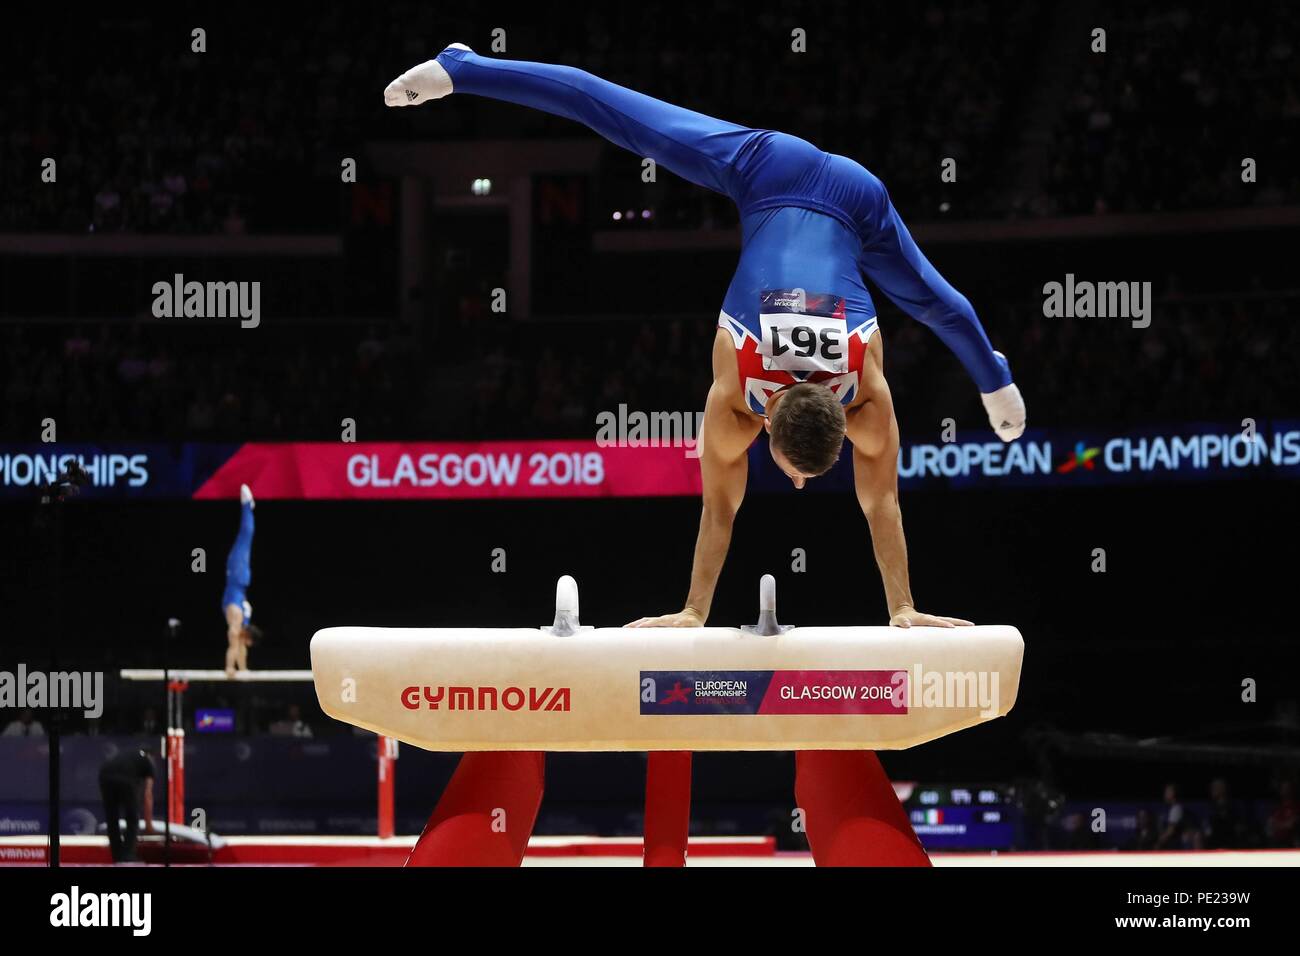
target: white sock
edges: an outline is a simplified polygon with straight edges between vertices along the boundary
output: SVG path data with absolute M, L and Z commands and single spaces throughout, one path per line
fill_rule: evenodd
M 429 100 L 441 98 L 453 92 L 453 83 L 445 68 L 435 59 L 431 59 L 408 70 L 394 80 L 384 89 L 385 104 L 390 107 L 416 106 Z M 454 42 L 447 49 L 470 50 L 468 46 Z

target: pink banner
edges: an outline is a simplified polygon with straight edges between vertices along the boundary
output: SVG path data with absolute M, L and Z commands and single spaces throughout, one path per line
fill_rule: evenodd
M 805 671 L 775 671 L 758 712 L 764 714 L 852 714 L 907 715 L 907 670 L 809 670 Z
M 601 447 L 591 441 L 519 441 L 448 443 L 397 442 L 383 443 L 252 443 L 241 446 L 193 495 L 198 499 L 237 498 L 240 483 L 248 483 L 260 499 L 452 499 L 618 497 L 698 495 L 701 489 L 699 460 L 680 447 Z

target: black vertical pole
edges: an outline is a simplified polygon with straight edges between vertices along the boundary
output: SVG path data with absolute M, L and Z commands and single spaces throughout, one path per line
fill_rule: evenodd
M 58 671 L 59 661 L 58 649 L 62 630 L 64 502 L 67 498 L 76 495 L 89 479 L 78 460 L 71 459 L 57 479 L 41 489 L 41 523 L 45 524 L 52 538 L 49 544 L 50 564 L 49 584 L 52 596 L 49 656 L 51 678 Z M 48 762 L 49 866 L 57 868 L 61 863 L 60 827 L 61 823 L 61 793 L 60 714 L 57 707 L 51 705 L 47 710 L 47 739 L 49 750 Z
M 164 859 L 164 867 L 170 867 L 171 833 L 170 808 L 171 790 L 170 757 L 169 751 L 171 738 L 170 730 L 171 710 L 171 696 L 169 672 L 168 646 L 170 641 L 165 642 L 163 658 L 163 683 L 165 698 L 164 736 L 161 754 L 164 767 L 164 795 L 162 807 L 165 822 Z M 171 634 L 171 626 L 169 622 L 168 638 Z
M 61 866 L 61 844 L 60 840 L 61 818 L 61 766 L 59 716 L 57 708 L 51 705 L 47 712 L 47 740 L 49 749 L 48 766 L 49 865 L 54 868 Z M 62 497 L 56 490 L 48 507 L 53 507 L 53 527 L 51 588 L 54 597 L 51 615 L 52 632 L 50 636 L 49 673 L 51 682 L 58 671 L 58 648 L 62 626 L 62 569 L 63 519 Z
M 164 767 L 164 797 L 163 804 L 164 826 L 164 866 L 170 866 L 171 858 L 172 835 L 170 815 L 171 783 L 170 745 L 172 740 L 171 729 L 180 724 L 172 722 L 174 718 L 179 721 L 179 705 L 176 701 L 177 695 L 172 691 L 170 675 L 170 644 L 180 634 L 182 623 L 178 618 L 168 618 L 166 634 L 162 657 L 164 697 L 164 735 L 161 751 Z

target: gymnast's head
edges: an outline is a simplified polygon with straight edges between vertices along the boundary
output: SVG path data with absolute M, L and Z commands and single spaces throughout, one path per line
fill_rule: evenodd
M 257 625 L 249 624 L 243 627 L 242 636 L 244 641 L 247 646 L 254 646 L 262 641 L 263 637 L 263 632 Z
M 771 396 L 766 405 L 765 426 L 769 433 L 769 445 L 774 461 L 798 488 L 802 488 L 809 478 L 820 476 L 830 470 L 839 458 L 846 432 L 846 418 L 842 405 L 830 388 L 820 384 L 804 382 L 780 390 Z

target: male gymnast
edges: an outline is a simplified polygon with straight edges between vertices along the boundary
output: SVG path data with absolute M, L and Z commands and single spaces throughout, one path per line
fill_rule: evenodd
M 1015 440 L 1026 428 L 1025 405 L 1004 356 L 993 349 L 970 303 L 940 276 L 914 243 L 879 179 L 854 160 L 830 154 L 793 135 L 735 125 L 651 98 L 571 67 L 482 57 L 458 43 L 390 82 L 384 93 L 388 106 L 414 106 L 458 91 L 524 105 L 581 122 L 611 142 L 735 201 L 741 216 L 743 250 L 723 302 L 712 354 L 714 380 L 708 393 L 700 442 L 703 506 L 687 600 L 681 611 L 634 621 L 634 627 L 699 627 L 706 621 L 747 482 L 749 446 L 765 427 L 773 459 L 798 489 L 837 463 L 845 437 L 851 441 L 856 493 L 869 527 L 893 626 L 955 627 L 971 622 L 920 612 L 913 603 L 897 488 L 899 432 L 883 367 L 881 334 L 864 275 L 909 315 L 931 328 L 957 356 L 980 391 L 991 425 L 1003 441 Z M 799 752 L 795 793 L 808 817 L 808 837 L 818 862 L 882 862 L 880 822 L 919 845 L 873 753 Z M 647 799 L 647 862 L 651 857 L 651 799 Z M 900 843 L 896 863 L 915 855 Z
M 912 603 L 897 487 L 898 429 L 883 366 L 880 329 L 863 273 L 907 313 L 933 329 L 961 361 L 979 388 L 993 428 L 1005 442 L 1022 434 L 1026 408 L 1003 355 L 994 351 L 970 303 L 946 282 L 916 247 L 879 179 L 851 159 L 824 152 L 792 135 L 737 126 L 645 96 L 570 67 L 486 58 L 457 43 L 396 79 L 384 91 L 388 106 L 414 106 L 456 91 L 517 103 L 580 121 L 613 143 L 654 161 L 680 176 L 729 196 L 740 208 L 743 239 L 740 260 L 720 310 L 712 357 L 714 379 L 707 398 L 700 446 L 703 510 L 687 602 L 680 612 L 637 620 L 632 626 L 701 626 L 706 620 L 747 482 L 748 449 L 763 426 L 769 431 L 771 456 L 798 489 L 836 464 L 846 435 L 852 444 L 857 497 L 867 518 L 893 624 L 949 627 L 969 622 L 919 612 Z

